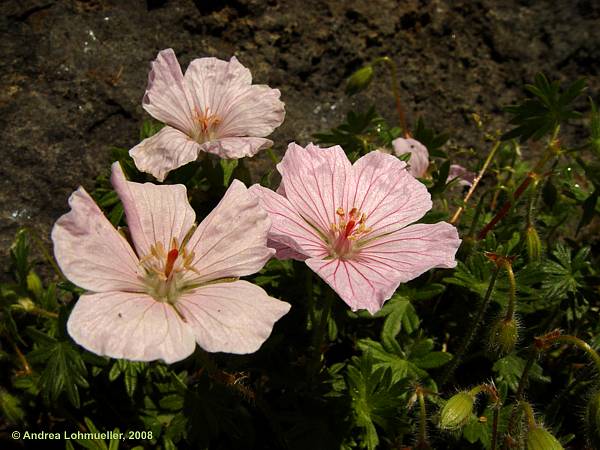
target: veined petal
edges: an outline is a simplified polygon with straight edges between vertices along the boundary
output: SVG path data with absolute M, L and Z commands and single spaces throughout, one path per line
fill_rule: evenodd
M 219 283 L 204 286 L 185 294 L 179 300 L 177 304 L 178 309 L 186 319 L 187 323 L 193 332 L 197 342 L 204 350 L 211 352 L 223 352 L 239 354 L 253 353 L 259 349 L 262 344 L 270 335 L 275 322 L 288 312 L 291 305 L 268 296 L 264 290 L 246 281 L 236 281 L 228 283 Z
M 408 171 L 413 177 L 422 177 L 426 174 L 429 164 L 429 154 L 427 148 L 417 140 L 410 138 L 407 139 L 403 138 L 398 138 L 392 141 L 392 143 L 394 149 L 394 153 L 397 157 L 407 153 L 411 154 Z
M 351 165 L 342 148 L 338 146 L 327 148 L 322 148 L 309 144 L 305 149 L 294 143 L 290 143 L 284 157 L 277 167 L 282 176 L 286 197 L 299 213 L 303 217 L 322 232 L 328 232 L 332 224 L 337 223 L 336 210 L 344 205 L 345 187 L 351 176 Z
M 238 180 L 234 180 L 217 207 L 202 221 L 190 239 L 187 248 L 195 255 L 192 265 L 199 276 L 198 282 L 203 282 L 230 277 L 237 277 L 252 274 L 260 270 L 275 252 L 266 246 L 268 232 L 272 222 L 264 209 L 260 207 L 257 199 L 250 194 L 245 186 Z
M 231 93 L 231 98 L 226 101 L 220 102 L 217 114 L 223 119 L 218 128 L 219 135 L 223 137 L 240 136 L 250 136 L 263 137 L 272 133 L 274 129 L 281 125 L 285 116 L 284 104 L 280 99 L 280 91 L 265 85 L 253 85 L 248 88 Z
M 285 244 L 271 240 L 267 240 L 267 246 L 275 250 L 274 257 L 281 260 L 292 259 L 300 261 L 305 261 L 309 257 L 298 252 Z
M 428 270 L 436 267 L 447 268 L 452 268 L 456 266 L 455 254 L 461 242 L 455 227 L 445 222 L 440 222 L 433 224 L 415 224 L 373 240 L 360 250 L 360 259 L 379 263 L 400 274 L 399 281 L 404 282 L 415 278 Z
M 386 300 L 390 298 L 398 286 L 400 282 L 396 272 L 381 264 L 374 262 L 357 260 L 327 259 L 310 258 L 305 263 L 316 273 L 350 306 L 353 311 L 360 309 L 366 309 L 372 314 L 378 311 Z
M 221 158 L 232 159 L 236 159 L 249 156 L 253 156 L 261 150 L 271 147 L 273 143 L 272 141 L 264 138 L 254 137 L 228 137 L 204 143 L 199 147 L 204 151 L 217 155 Z
M 199 151 L 201 150 L 200 145 L 185 134 L 178 130 L 169 126 L 165 126 L 158 133 L 151 137 L 144 140 L 129 151 L 130 156 L 132 157 L 138 170 L 152 174 L 157 180 L 163 182 L 169 172 L 197 159 Z
M 322 257 L 327 255 L 328 253 L 325 243 L 313 227 L 306 222 L 299 214 L 296 209 L 287 198 L 257 184 L 250 187 L 249 192 L 254 195 L 259 199 L 261 205 L 267 212 L 271 218 L 272 224 L 269 234 L 269 239 L 279 244 L 279 250 L 285 248 L 289 248 L 291 252 L 279 252 L 277 256 L 281 259 L 285 259 L 296 254 L 308 257 Z
M 82 187 L 71 195 L 69 202 L 72 210 L 59 218 L 53 227 L 52 236 L 55 257 L 62 271 L 71 282 L 87 290 L 98 292 L 118 290 L 143 291 L 143 286 L 139 278 L 139 261 L 133 250 L 125 238 L 118 233 L 89 195 Z
M 148 78 L 148 85 L 142 102 L 145 110 L 158 120 L 189 134 L 194 130 L 195 124 L 194 119 L 197 106 L 194 102 L 194 98 L 187 89 L 181 69 L 174 52 L 172 49 L 165 49 L 158 53 L 156 60 L 152 62 Z
M 391 155 L 373 151 L 362 157 L 352 166 L 353 185 L 349 191 L 346 204 L 348 209 L 355 207 L 367 216 L 366 224 L 371 230 L 367 238 L 387 233 L 401 228 L 421 218 L 432 206 L 431 198 L 425 186 L 406 171 L 406 163 Z
M 123 204 L 130 233 L 138 254 L 142 257 L 150 252 L 151 246 L 161 243 L 165 249 L 171 248 L 172 238 L 175 238 L 180 245 L 195 221 L 195 213 L 188 201 L 185 185 L 155 185 L 151 183 L 138 183 L 127 181 L 118 162 L 112 164 L 111 182 Z
M 172 363 L 184 359 L 195 350 L 195 340 L 191 331 L 168 303 L 157 302 L 145 294 L 122 292 L 107 292 L 82 295 L 76 304 L 67 322 L 67 329 L 71 337 L 80 345 L 92 352 L 100 355 L 137 361 L 150 361 L 161 359 L 168 363 Z

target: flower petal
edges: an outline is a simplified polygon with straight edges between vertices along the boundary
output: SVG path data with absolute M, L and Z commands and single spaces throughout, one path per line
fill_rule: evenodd
M 199 151 L 201 150 L 200 145 L 185 134 L 174 128 L 165 125 L 158 133 L 151 137 L 144 140 L 129 151 L 130 156 L 132 157 L 136 166 L 140 171 L 152 174 L 158 181 L 163 182 L 169 172 L 197 159 Z
M 298 213 L 296 209 L 287 198 L 257 184 L 250 187 L 249 192 L 258 198 L 262 207 L 267 211 L 272 221 L 272 225 L 269 234 L 269 239 L 279 244 L 281 248 L 289 248 L 292 253 L 286 252 L 276 255 L 282 259 L 286 259 L 293 254 L 305 255 L 307 257 L 322 257 L 328 254 L 324 241 L 318 234 Z
M 225 352 L 239 354 L 253 353 L 259 349 L 262 344 L 270 335 L 275 322 L 288 312 L 291 305 L 268 296 L 262 288 L 245 281 L 237 281 L 229 283 L 220 283 L 203 286 L 185 295 L 179 299 L 177 306 L 195 335 L 197 343 L 208 352 Z
M 172 363 L 184 359 L 195 350 L 195 342 L 192 332 L 177 314 L 173 307 L 166 303 L 156 301 L 145 294 L 122 292 L 106 292 L 97 294 L 82 295 L 76 304 L 67 322 L 67 330 L 75 342 L 92 352 L 100 355 L 137 361 L 149 361 L 161 359 L 168 363 Z
M 421 218 L 432 206 L 431 199 L 426 187 L 412 176 L 405 170 L 406 164 L 394 156 L 374 151 L 359 159 L 353 166 L 353 188 L 349 190 L 346 207 L 350 209 L 355 207 L 367 216 L 366 225 L 371 229 L 371 233 L 367 235 L 366 239 L 399 229 Z
M 411 154 L 408 171 L 412 176 L 421 178 L 426 175 L 429 164 L 429 153 L 426 147 L 418 141 L 414 139 L 398 138 L 392 141 L 392 143 L 394 149 L 394 153 L 397 157 L 407 153 Z
M 151 63 L 151 68 L 148 78 L 148 85 L 142 102 L 145 110 L 158 120 L 189 134 L 194 130 L 195 124 L 194 118 L 197 107 L 191 94 L 188 92 L 180 66 L 172 49 L 165 49 L 158 53 L 156 60 Z
M 118 162 L 112 164 L 112 172 L 111 181 L 123 204 L 132 240 L 140 257 L 147 255 L 150 251 L 151 246 L 160 242 L 166 250 L 171 248 L 172 238 L 176 238 L 180 245 L 194 223 L 195 213 L 188 201 L 185 185 L 165 185 L 161 186 L 150 183 L 143 184 L 127 181 Z
M 223 278 L 249 275 L 259 271 L 275 252 L 266 246 L 268 232 L 272 222 L 264 209 L 260 207 L 257 199 L 253 197 L 239 180 L 234 180 L 217 207 L 204 219 L 190 239 L 187 247 L 189 251 L 195 254 L 192 264 L 199 275 L 198 282 L 205 282 Z
M 218 115 L 223 118 L 217 132 L 224 137 L 237 136 L 250 136 L 263 137 L 272 133 L 274 129 L 281 125 L 285 117 L 284 103 L 280 99 L 280 91 L 265 85 L 253 85 L 246 89 L 230 94 L 232 98 L 228 102 L 222 101 L 218 110 Z
M 117 232 L 89 195 L 82 187 L 71 195 L 69 202 L 72 210 L 59 218 L 53 227 L 52 236 L 55 257 L 61 269 L 67 278 L 75 284 L 87 290 L 98 292 L 117 290 L 142 291 L 143 286 L 139 278 L 139 261 L 133 250 L 124 237 Z
M 268 135 L 283 122 L 285 114 L 284 105 L 280 100 L 280 91 L 264 85 L 251 85 L 251 78 L 250 71 L 233 56 L 229 62 L 224 61 L 214 58 L 202 58 L 192 61 L 184 76 L 187 85 L 201 111 L 218 119 L 219 123 L 215 127 L 215 132 L 219 138 L 244 136 L 263 137 Z
M 366 309 L 372 314 L 378 311 L 386 300 L 390 298 L 400 283 L 396 272 L 379 264 L 359 260 L 321 259 L 312 258 L 307 260 L 306 264 L 316 273 L 350 306 L 353 311 L 360 309 Z
M 284 157 L 277 167 L 282 176 L 282 180 L 287 198 L 304 219 L 308 220 L 313 226 L 325 233 L 329 231 L 332 224 L 337 222 L 336 217 L 336 210 L 344 206 L 345 186 L 351 177 L 351 165 L 342 148 L 338 146 L 327 148 L 322 148 L 309 144 L 305 149 L 294 143 L 290 143 Z
M 232 159 L 236 159 L 249 156 L 253 156 L 261 150 L 263 149 L 270 148 L 273 144 L 272 140 L 256 137 L 228 137 L 203 143 L 200 148 L 204 151 L 217 155 L 221 158 Z
M 461 241 L 455 227 L 445 222 L 441 222 L 433 224 L 415 224 L 372 241 L 360 250 L 360 258 L 365 261 L 376 262 L 400 274 L 399 281 L 404 282 L 413 279 L 430 269 L 437 267 L 446 268 L 452 268 L 456 266 L 455 255 Z

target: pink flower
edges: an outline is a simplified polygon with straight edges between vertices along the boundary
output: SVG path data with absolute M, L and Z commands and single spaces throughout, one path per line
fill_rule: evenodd
M 398 138 L 392 141 L 394 155 L 399 156 L 409 153 L 411 154 L 408 170 L 411 175 L 418 178 L 424 177 L 427 171 L 429 164 L 429 154 L 427 148 L 417 140 L 410 138 Z
M 137 145 L 129 152 L 139 170 L 150 173 L 160 181 L 164 180 L 168 172 L 197 159 L 199 152 L 203 151 L 215 154 L 222 158 L 235 159 L 254 155 L 260 150 L 272 146 L 272 141 L 264 138 L 282 123 L 285 115 L 284 104 L 280 100 L 280 91 L 264 85 L 252 85 L 251 73 L 234 57 L 228 62 L 211 57 L 195 59 L 190 64 L 184 76 L 172 48 L 160 52 L 151 65 L 146 92 L 143 101 L 143 108 L 154 117 L 167 125 L 160 132 Z
M 353 310 L 366 309 L 373 313 L 379 310 L 385 301 L 390 298 L 400 283 L 413 279 L 433 267 L 456 267 L 455 254 L 460 242 L 456 229 L 447 223 L 408 225 L 418 220 L 433 206 L 427 188 L 406 171 L 406 163 L 393 156 L 376 151 L 361 158 L 352 165 L 341 147 L 322 148 L 309 144 L 305 149 L 292 142 L 278 167 L 283 179 L 277 193 L 257 185 L 251 187 L 249 191 L 258 196 L 274 222 L 269 233 L 270 245 L 277 250 L 277 257 L 305 260 L 307 265 L 327 282 Z
M 474 172 L 469 171 L 461 165 L 456 164 L 452 164 L 449 169 L 448 177 L 446 182 L 448 183 L 458 178 L 458 185 L 470 187 L 473 183 L 475 179 L 476 175 Z
M 259 287 L 236 278 L 257 272 L 274 253 L 265 245 L 271 220 L 241 182 L 234 181 L 219 204 L 198 227 L 194 226 L 195 214 L 188 202 L 185 186 L 181 185 L 158 186 L 150 183 L 142 184 L 127 181 L 118 163 L 112 165 L 112 183 L 123 203 L 133 246 L 109 222 L 85 190 L 81 188 L 74 192 L 69 201 L 72 210 L 58 219 L 52 231 L 56 259 L 68 279 L 89 292 L 80 297 L 68 319 L 67 330 L 77 343 L 96 354 L 141 361 L 161 359 L 168 363 L 184 359 L 194 351 L 196 342 L 208 352 L 250 353 L 256 351 L 269 336 L 275 322 L 289 311 L 290 305 L 270 297 Z

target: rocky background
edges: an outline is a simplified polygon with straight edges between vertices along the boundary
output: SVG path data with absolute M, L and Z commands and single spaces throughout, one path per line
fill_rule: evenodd
M 600 2 L 593 0 L 465 0 L 461 1 L 419 0 L 58 0 L 0 1 L 0 256 L 2 269 L 6 267 L 8 248 L 19 226 L 34 226 L 46 241 L 54 220 L 67 210 L 67 197 L 80 184 L 91 189 L 94 177 L 109 168 L 111 145 L 130 148 L 138 142 L 140 124 L 146 115 L 140 106 L 150 62 L 161 48 L 173 47 L 184 67 L 191 59 L 204 56 L 227 58 L 234 54 L 252 71 L 255 81 L 279 88 L 288 110 L 285 124 L 272 136 L 279 152 L 291 141 L 307 144 L 314 133 L 338 124 L 347 110 L 374 104 L 382 115 L 394 120 L 393 103 L 388 95 L 385 72 L 381 71 L 380 83 L 354 99 L 343 96 L 345 77 L 377 56 L 389 55 L 399 64 L 403 98 L 412 124 L 419 114 L 438 130 L 450 132 L 456 144 L 486 151 L 481 134 L 469 117 L 477 111 L 491 127 L 506 127 L 507 116 L 500 109 L 522 95 L 522 86 L 541 70 L 551 78 L 572 81 L 580 77 L 588 78 L 591 95 L 598 99 L 600 59 Z

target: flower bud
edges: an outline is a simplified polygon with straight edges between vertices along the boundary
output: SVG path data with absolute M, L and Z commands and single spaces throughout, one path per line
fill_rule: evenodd
M 27 276 L 26 281 L 28 290 L 34 294 L 37 299 L 43 295 L 43 286 L 41 280 L 38 275 L 34 271 L 30 271 Z
M 24 311 L 29 312 L 33 311 L 35 309 L 35 305 L 33 301 L 29 298 L 25 297 L 22 297 L 18 299 L 18 301 L 16 307 Z
M 537 261 L 541 258 L 542 252 L 542 248 L 540 239 L 538 234 L 536 230 L 533 226 L 528 226 L 525 232 L 526 244 L 528 259 L 530 261 Z
M 549 432 L 541 426 L 537 426 L 530 429 L 527 436 L 527 450 L 562 450 L 563 448 L 559 441 Z
M 457 430 L 467 423 L 472 416 L 473 408 L 474 408 L 475 396 L 468 392 L 460 392 L 448 400 L 442 409 L 440 416 L 440 428 L 447 430 Z
M 492 350 L 503 356 L 509 353 L 514 349 L 518 339 L 518 323 L 514 316 L 511 319 L 501 318 L 492 326 L 489 338 L 489 345 Z
M 600 390 L 596 390 L 589 399 L 585 413 L 585 421 L 587 438 L 592 448 L 600 448 Z
M 352 74 L 348 80 L 346 87 L 346 94 L 353 95 L 367 88 L 371 82 L 373 78 L 374 72 L 373 66 L 368 65 L 361 68 Z

